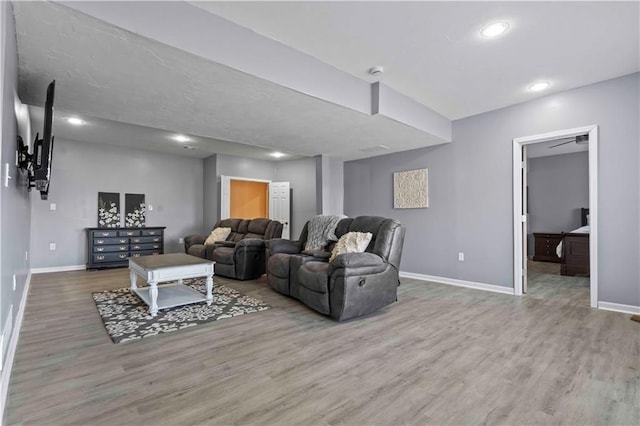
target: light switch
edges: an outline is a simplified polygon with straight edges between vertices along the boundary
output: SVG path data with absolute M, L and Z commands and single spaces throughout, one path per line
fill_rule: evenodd
M 55 251 L 56 249 L 56 244 L 55 242 L 51 242 L 50 244 L 49 242 L 49 250 L 51 251 Z
M 57 207 L 56 204 L 57 203 L 50 203 L 50 209 L 51 211 L 55 211 Z
M 148 212 L 149 211 L 153 211 L 153 205 L 149 204 L 147 207 Z

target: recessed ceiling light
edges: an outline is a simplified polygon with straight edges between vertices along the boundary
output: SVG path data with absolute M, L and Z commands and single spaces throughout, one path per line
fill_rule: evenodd
M 177 135 L 173 136 L 173 139 L 179 142 L 187 142 L 190 140 L 187 136 L 183 135 Z
M 538 82 L 534 83 L 529 86 L 529 90 L 534 92 L 541 91 L 547 89 L 550 85 L 550 83 L 548 82 Z
M 493 23 L 486 26 L 480 31 L 481 35 L 485 38 L 493 38 L 497 37 L 505 32 L 509 29 L 510 25 L 506 22 L 496 22 L 498 23 Z
M 280 158 L 286 155 L 286 154 L 279 152 L 274 152 L 270 154 L 272 156 L 276 158 Z
M 75 117 L 70 117 L 68 118 L 67 119 L 68 123 L 72 124 L 77 126 L 85 124 L 85 121 L 79 118 Z

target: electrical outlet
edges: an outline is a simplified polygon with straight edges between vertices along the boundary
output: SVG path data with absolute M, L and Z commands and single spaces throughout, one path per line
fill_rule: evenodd
M 55 211 L 57 208 L 57 207 L 56 203 L 50 203 L 50 209 L 51 211 Z
M 458 261 L 464 261 L 464 254 L 463 252 L 459 252 L 458 255 Z
M 56 249 L 56 244 L 55 242 L 51 242 L 50 244 L 49 242 L 49 250 L 51 251 L 55 251 Z
M 149 211 L 153 211 L 154 208 L 153 205 L 149 204 L 147 206 L 147 210 Z
M 184 238 L 179 238 L 178 241 L 179 244 L 184 244 Z

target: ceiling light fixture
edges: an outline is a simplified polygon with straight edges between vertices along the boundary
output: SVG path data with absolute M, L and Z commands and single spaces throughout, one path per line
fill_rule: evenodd
M 75 117 L 70 117 L 68 118 L 67 119 L 68 123 L 72 124 L 77 126 L 85 124 L 85 121 L 79 118 Z
M 486 26 L 479 32 L 485 38 L 495 38 L 507 31 L 511 26 L 506 22 L 496 22 L 498 23 L 493 23 Z
M 541 91 L 547 89 L 550 85 L 550 83 L 548 82 L 538 82 L 534 83 L 529 86 L 529 90 L 534 92 Z
M 177 135 L 173 136 L 173 139 L 179 142 L 183 142 L 181 143 L 187 142 L 190 140 L 187 136 L 183 135 Z
M 286 155 L 286 154 L 279 152 L 274 152 L 270 154 L 272 156 L 276 158 L 280 158 Z
M 383 74 L 384 72 L 384 68 L 381 66 L 375 66 L 369 69 L 369 74 L 373 76 L 379 76 Z

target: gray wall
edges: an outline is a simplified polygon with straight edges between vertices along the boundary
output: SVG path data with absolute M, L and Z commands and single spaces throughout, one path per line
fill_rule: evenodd
M 0 2 L 0 48 L 4 53 L 0 83 L 0 94 L 2 101 L 1 127 L 2 131 L 1 148 L 1 161 L 3 173 L 5 163 L 9 163 L 11 180 L 8 187 L 0 184 L 0 292 L 0 332 L 8 331 L 7 324 L 15 334 L 15 320 L 23 294 L 30 265 L 24 254 L 29 250 L 30 220 L 30 205 L 25 178 L 15 165 L 15 155 L 17 147 L 17 125 L 15 109 L 18 75 L 18 60 L 12 6 L 11 2 Z M 9 342 L 11 335 L 4 335 L 5 348 Z M 12 289 L 14 276 L 16 281 L 16 290 Z M 4 361 L 6 353 L 3 346 L 2 358 Z M 13 307 L 11 318 L 9 314 L 11 305 Z M 3 376 L 3 381 L 10 379 Z
M 533 256 L 533 238 L 532 233 L 542 233 L 546 232 L 555 233 L 571 231 L 581 226 L 581 207 L 589 208 L 589 182 L 588 151 L 574 153 L 533 158 L 529 159 L 528 165 L 529 215 L 529 254 Z
M 317 214 L 333 215 L 339 214 L 343 214 L 344 210 L 344 162 L 342 159 L 325 155 L 315 156 L 316 162 L 316 210 Z
M 345 163 L 345 213 L 352 216 L 358 214 L 377 214 L 396 217 L 408 227 L 402 262 L 402 271 L 447 277 L 513 288 L 512 173 L 512 138 L 595 124 L 600 125 L 599 191 L 600 237 L 599 248 L 599 301 L 640 306 L 640 271 L 637 264 L 640 254 L 640 182 L 637 163 L 639 156 L 640 74 L 636 73 L 460 120 L 454 122 L 453 143 L 434 147 Z M 392 172 L 429 167 L 430 207 L 426 209 L 392 210 Z M 465 252 L 465 262 L 457 262 L 457 252 Z
M 316 214 L 316 193 L 315 162 L 315 158 L 304 158 L 304 159 L 284 161 L 277 163 L 276 170 L 275 181 L 290 181 L 292 203 L 291 210 L 290 238 L 295 240 L 299 236 L 306 221 Z
M 291 229 L 291 238 L 297 238 L 305 222 L 315 214 L 316 204 L 316 196 L 315 159 L 309 158 L 281 161 L 269 161 L 245 158 L 227 155 L 217 154 L 204 160 L 205 191 L 204 218 L 204 226 L 203 233 L 208 233 L 220 216 L 219 196 L 221 175 L 246 178 L 276 181 L 289 181 L 292 189 Z
M 124 193 L 145 193 L 147 204 L 153 205 L 153 210 L 146 213 L 147 226 L 165 226 L 165 253 L 182 252 L 184 247 L 178 243 L 178 238 L 201 231 L 203 220 L 203 160 L 112 146 L 107 146 L 64 140 L 56 140 L 51 187 L 48 201 L 41 201 L 34 193 L 32 204 L 32 236 L 31 241 L 32 267 L 37 268 L 86 264 L 86 240 L 85 227 L 96 227 L 97 192 L 120 192 L 122 213 L 124 206 Z M 49 242 L 57 243 L 57 251 L 49 251 Z M 50 203 L 57 203 L 56 211 L 49 210 Z

